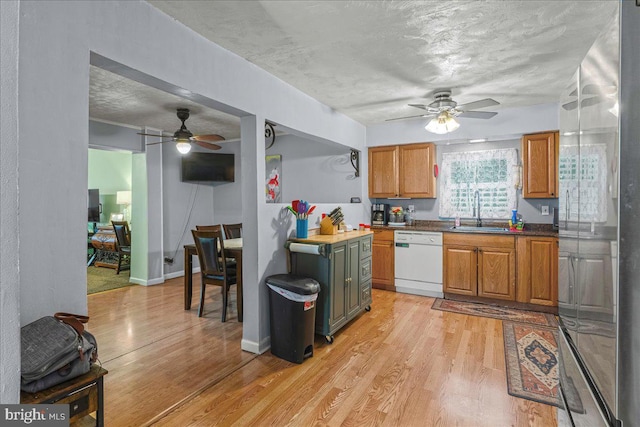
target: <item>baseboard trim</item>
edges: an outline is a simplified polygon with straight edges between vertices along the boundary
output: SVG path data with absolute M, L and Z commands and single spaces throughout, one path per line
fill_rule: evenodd
M 150 286 L 164 283 L 166 279 L 162 278 L 159 278 L 147 280 L 133 277 L 130 277 L 130 283 L 132 283 L 144 286 Z
M 247 340 L 243 338 L 241 342 L 241 349 L 255 354 L 262 354 L 270 349 L 270 335 L 262 340 L 258 343 L 254 341 Z
M 396 279 L 395 284 L 395 288 L 396 292 L 432 297 L 437 298 L 441 298 L 444 296 L 443 291 L 443 285 L 439 283 L 420 282 L 416 281 L 400 279 Z
M 180 271 L 173 272 L 164 274 L 164 279 L 167 280 L 175 278 L 184 276 L 185 274 L 184 270 L 180 270 Z M 193 268 L 192 274 L 199 273 L 200 271 L 200 267 L 195 267 L 197 268 Z

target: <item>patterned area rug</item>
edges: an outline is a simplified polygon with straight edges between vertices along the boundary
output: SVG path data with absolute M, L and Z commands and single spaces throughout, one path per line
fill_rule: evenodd
M 555 316 L 551 314 L 488 305 L 441 299 L 436 299 L 431 307 L 433 309 L 477 316 L 494 318 L 509 321 L 528 323 L 550 327 L 557 327 L 557 322 Z
M 90 294 L 135 285 L 129 282 L 130 277 L 129 270 L 122 271 L 117 275 L 115 269 L 91 266 L 87 268 L 87 294 Z
M 513 396 L 519 397 L 555 406 L 561 406 L 559 391 L 559 370 L 557 340 L 557 330 L 552 328 L 514 322 L 504 321 L 503 325 L 508 393 Z

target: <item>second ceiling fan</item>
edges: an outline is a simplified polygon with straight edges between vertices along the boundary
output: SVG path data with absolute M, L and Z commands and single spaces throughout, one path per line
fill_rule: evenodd
M 439 89 L 434 92 L 434 101 L 428 104 L 408 104 L 409 106 L 421 109 L 427 111 L 419 115 L 388 119 L 388 121 L 420 117 L 433 118 L 426 127 L 427 130 L 436 133 L 442 134 L 454 131 L 459 127 L 459 123 L 455 121 L 454 117 L 461 117 L 479 119 L 489 119 L 495 116 L 498 112 L 474 111 L 474 109 L 483 108 L 501 104 L 490 98 L 459 105 L 451 97 L 451 89 Z
M 154 145 L 169 142 L 176 142 L 176 147 L 180 153 L 185 154 L 190 151 L 192 143 L 204 148 L 212 150 L 218 150 L 223 148 L 213 142 L 224 141 L 225 138 L 217 134 L 195 135 L 187 129 L 185 122 L 189 117 L 190 113 L 188 108 L 177 108 L 177 117 L 181 120 L 182 124 L 180 128 L 176 131 L 172 137 L 167 137 L 160 135 L 141 133 L 137 134 L 145 136 L 159 137 L 164 139 L 156 142 L 149 143 L 146 145 Z

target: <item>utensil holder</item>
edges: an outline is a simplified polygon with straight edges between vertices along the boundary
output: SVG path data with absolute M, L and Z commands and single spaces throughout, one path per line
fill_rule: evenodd
M 323 235 L 333 235 L 337 234 L 337 226 L 333 225 L 332 220 L 328 217 L 326 217 L 321 220 L 320 227 L 320 234 Z
M 308 220 L 306 219 L 297 219 L 296 222 L 296 237 L 305 239 L 308 238 Z

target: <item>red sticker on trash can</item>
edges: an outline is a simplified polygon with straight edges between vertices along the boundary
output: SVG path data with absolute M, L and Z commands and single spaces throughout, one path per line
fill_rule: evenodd
M 315 301 L 305 301 L 304 304 L 304 311 L 306 311 L 314 307 L 314 305 Z

